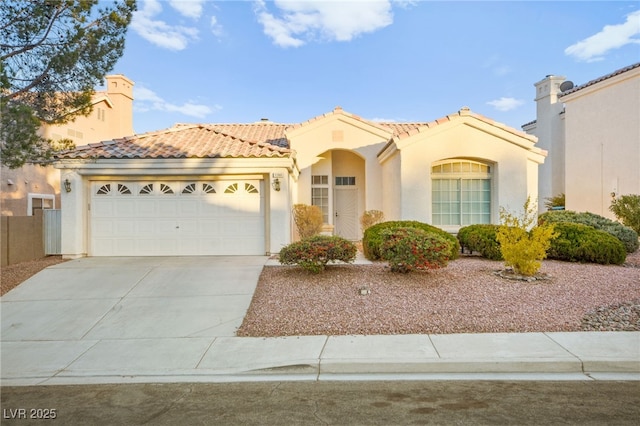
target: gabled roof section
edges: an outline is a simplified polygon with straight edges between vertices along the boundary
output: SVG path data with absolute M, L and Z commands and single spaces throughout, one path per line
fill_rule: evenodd
M 479 114 L 473 112 L 467 107 L 463 107 L 456 113 L 448 115 L 427 123 L 422 127 L 405 132 L 398 135 L 399 140 L 412 136 L 417 133 L 423 132 L 440 125 L 461 119 L 465 117 L 471 117 L 485 123 L 517 136 L 525 138 L 534 142 L 538 141 L 536 137 L 528 134 Z
M 143 159 L 198 158 L 281 158 L 291 156 L 291 150 L 259 140 L 249 140 L 251 132 L 243 128 L 245 139 L 224 132 L 216 126 L 200 125 L 178 125 L 165 130 L 82 146 L 70 151 L 63 152 L 56 156 L 59 159 Z M 282 133 L 282 129 L 276 130 L 272 129 L 270 134 L 263 128 L 259 136 L 264 136 L 268 139 Z
M 410 129 L 404 132 L 398 134 L 383 147 L 378 154 L 378 158 L 382 156 L 394 145 L 403 140 L 411 137 L 417 134 L 428 132 L 444 124 L 469 119 L 477 120 L 481 123 L 491 126 L 496 129 L 526 140 L 523 145 L 533 145 L 538 141 L 537 137 L 529 134 L 488 118 L 482 115 L 473 112 L 467 107 L 463 107 L 456 113 L 448 115 L 427 123 L 419 127 Z M 540 148 L 534 148 L 536 151 Z
M 606 75 L 590 81 L 584 84 L 575 87 L 571 89 L 561 93 L 557 96 L 562 97 L 571 94 L 588 87 L 617 76 L 623 74 L 632 70 L 640 67 L 640 62 L 639 62 L 620 69 Z
M 414 130 L 427 123 L 425 122 L 418 122 L 414 123 L 406 122 L 379 122 L 365 119 L 355 114 L 344 111 L 341 106 L 336 106 L 331 112 L 325 113 L 312 118 L 301 123 L 290 126 L 286 131 L 293 131 L 315 123 L 326 118 L 334 117 L 336 116 L 349 118 L 366 126 L 370 126 L 390 135 L 397 135 Z

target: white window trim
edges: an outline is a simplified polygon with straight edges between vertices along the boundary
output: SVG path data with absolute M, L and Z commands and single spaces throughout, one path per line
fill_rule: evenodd
M 33 211 L 32 213 L 33 205 L 33 199 L 41 199 L 52 200 L 52 209 L 56 209 L 55 202 L 55 195 L 50 194 L 28 193 L 27 216 L 33 216 Z
M 477 179 L 489 180 L 490 190 L 490 216 L 489 223 L 493 223 L 494 216 L 493 212 L 495 191 L 496 192 L 494 176 L 495 164 L 491 162 L 480 161 L 461 158 L 453 158 L 434 162 L 431 167 L 431 201 L 433 204 L 433 181 L 437 179 L 450 179 L 454 180 Z M 488 166 L 489 172 L 449 172 L 433 173 L 433 167 L 449 163 L 454 163 L 457 162 L 464 162 L 475 163 Z M 460 225 L 435 225 L 449 232 L 456 232 L 461 228 L 468 225 L 458 224 Z M 432 208 L 431 215 L 431 223 L 434 224 L 434 214 Z

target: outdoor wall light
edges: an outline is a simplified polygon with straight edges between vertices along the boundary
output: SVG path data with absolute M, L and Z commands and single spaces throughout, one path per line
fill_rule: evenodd
M 63 183 L 64 183 L 64 187 L 67 193 L 71 192 L 71 183 L 68 178 L 66 178 Z
M 279 178 L 275 178 L 272 182 L 272 186 L 275 191 L 278 192 L 280 191 L 281 187 L 280 181 Z

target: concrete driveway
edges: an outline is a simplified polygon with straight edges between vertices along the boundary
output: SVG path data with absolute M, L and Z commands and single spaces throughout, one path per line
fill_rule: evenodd
M 78 371 L 89 369 L 96 373 L 97 367 L 112 370 L 120 363 L 130 369 L 153 370 L 154 363 L 163 368 L 197 364 L 215 338 L 233 336 L 242 322 L 250 303 L 260 274 L 267 257 L 261 256 L 196 257 L 82 258 L 48 268 L 3 296 L 1 306 L 1 362 L 3 379 L 34 377 L 51 377 L 64 369 Z
M 265 257 L 168 257 L 164 258 L 85 258 L 47 268 L 1 298 L 1 386 L 148 382 L 193 382 L 287 380 L 369 380 L 392 379 L 459 380 L 462 376 L 485 380 L 640 380 L 640 332 L 603 332 L 429 335 L 235 337 L 249 305 L 263 265 L 272 263 Z

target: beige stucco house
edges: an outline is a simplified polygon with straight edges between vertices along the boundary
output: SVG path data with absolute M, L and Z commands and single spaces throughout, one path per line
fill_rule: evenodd
M 539 194 L 541 199 L 566 193 L 566 210 L 587 211 L 614 219 L 609 207 L 613 197 L 628 194 L 640 194 L 640 62 L 575 87 L 564 77 L 551 75 L 536 83 L 537 120 L 522 126 L 525 131 L 538 137 L 538 146 L 550 152 L 547 160 L 540 168 Z
M 88 117 L 81 116 L 68 123 L 61 125 L 43 125 L 39 131 L 42 136 L 51 140 L 70 139 L 78 146 L 101 140 L 107 140 L 133 134 L 133 83 L 123 75 L 108 75 L 106 79 L 106 90 L 96 92 L 93 99 L 93 111 Z M 53 167 L 28 164 L 18 169 L 10 169 L 5 166 L 1 166 L 0 192 L 1 212 L 2 216 L 31 216 L 37 209 L 60 208 L 60 173 Z
M 536 138 L 465 109 L 431 122 L 387 123 L 370 121 L 337 108 L 300 124 L 283 124 L 262 120 L 257 123 L 177 125 L 169 129 L 89 145 L 61 155 L 56 164 L 63 181 L 69 180 L 71 192 L 63 192 L 62 249 L 66 257 L 82 256 L 264 254 L 275 253 L 296 238 L 291 215 L 292 205 L 298 203 L 318 205 L 322 209 L 326 226 L 335 234 L 354 240 L 361 238 L 359 219 L 365 210 L 382 210 L 387 220 L 408 219 L 430 223 L 452 232 L 469 223 L 499 223 L 499 206 L 520 207 L 528 196 L 538 197 L 538 167 L 544 163 L 546 152 L 536 146 Z

